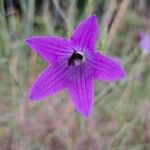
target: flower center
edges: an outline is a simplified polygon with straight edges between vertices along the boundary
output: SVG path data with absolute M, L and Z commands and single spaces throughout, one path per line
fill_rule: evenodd
M 73 53 L 68 60 L 68 66 L 78 66 L 82 64 L 85 60 L 84 54 L 83 53 L 74 51 Z

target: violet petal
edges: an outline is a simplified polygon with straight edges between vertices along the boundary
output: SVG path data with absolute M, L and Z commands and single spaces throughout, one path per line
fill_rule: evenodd
M 96 42 L 98 38 L 99 32 L 99 28 L 98 21 L 95 15 L 93 15 L 88 17 L 82 21 L 81 22 L 76 28 L 71 38 L 71 40 L 72 44 L 78 47 L 81 51 L 88 50 L 94 50 Z
M 84 70 L 83 69 L 85 68 L 81 67 L 77 67 L 79 68 L 76 68 L 76 76 L 73 77 L 76 79 L 72 80 L 75 82 L 71 82 L 69 86 L 68 87 L 68 92 L 75 106 L 75 107 L 79 113 L 80 112 L 84 117 L 88 117 L 90 114 L 92 110 L 94 93 L 93 80 L 93 79 L 91 76 L 90 78 L 85 75 L 87 74 L 84 74 Z
M 30 99 L 33 100 L 39 100 L 47 96 L 49 96 L 66 88 L 67 84 L 66 82 L 65 84 L 65 78 L 67 78 L 68 74 L 68 65 L 67 67 L 66 62 L 59 62 L 61 63 L 56 63 L 54 66 L 50 66 L 46 68 L 46 70 L 41 73 L 41 74 L 37 79 L 33 85 L 30 92 Z
M 125 75 L 125 72 L 122 66 L 116 61 L 108 57 L 103 55 L 100 53 L 96 52 L 93 57 L 92 55 L 91 57 L 88 61 L 87 63 L 88 63 L 93 73 L 94 78 L 98 80 L 111 81 L 121 80 Z
M 146 52 L 150 52 L 150 36 L 143 31 L 141 31 L 140 34 L 140 39 L 141 37 L 140 43 L 140 47 Z
M 70 46 L 70 42 L 63 38 L 55 36 L 33 36 L 35 37 L 31 37 L 25 40 L 27 45 L 32 48 L 44 59 L 49 63 L 51 62 L 51 63 L 55 62 L 58 58 L 62 57 L 68 54 L 70 55 L 72 52 L 72 50 Z

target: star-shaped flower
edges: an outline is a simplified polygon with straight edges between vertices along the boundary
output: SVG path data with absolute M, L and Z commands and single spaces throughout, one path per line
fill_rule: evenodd
M 33 85 L 30 92 L 30 100 L 40 100 L 47 96 L 49 96 L 66 88 L 68 92 L 74 105 L 78 112 L 80 112 L 84 117 L 88 117 L 92 111 L 94 94 L 94 79 L 99 80 L 110 81 L 114 81 L 122 79 L 125 75 L 125 71 L 119 63 L 112 59 L 96 51 L 96 42 L 98 38 L 99 32 L 99 28 L 98 21 L 95 15 L 93 15 L 88 17 L 84 20 L 78 25 L 70 39 L 67 39 L 55 36 L 37 36 L 26 39 L 26 44 L 30 47 L 34 49 L 42 58 L 48 62 L 48 66 L 41 74 L 37 79 Z
M 140 37 L 140 45 L 141 49 L 143 49 L 145 53 L 150 53 L 150 36 L 146 33 L 143 31 L 142 31 L 139 33 Z

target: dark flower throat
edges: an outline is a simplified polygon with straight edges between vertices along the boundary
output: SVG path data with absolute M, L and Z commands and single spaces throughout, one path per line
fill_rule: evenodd
M 68 66 L 74 66 L 75 65 L 75 61 L 80 61 L 84 58 L 83 57 L 80 53 L 78 53 L 75 51 L 74 51 L 70 58 L 68 60 Z

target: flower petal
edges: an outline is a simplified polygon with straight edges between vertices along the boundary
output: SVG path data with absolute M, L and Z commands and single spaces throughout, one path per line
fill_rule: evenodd
M 65 87 L 66 89 L 67 84 L 65 83 L 65 79 L 68 75 L 68 66 L 64 62 L 62 63 L 57 63 L 56 65 L 48 67 L 38 78 L 33 85 L 30 92 L 30 99 L 35 100 L 37 100 L 45 97 L 49 95 L 51 95 L 64 89 Z
M 148 52 L 149 54 L 150 50 L 150 36 L 146 33 L 143 31 L 141 31 L 140 34 L 140 46 L 142 50 L 143 48 L 144 52 Z
M 81 51 L 88 50 L 94 50 L 97 39 L 98 39 L 99 29 L 98 21 L 95 15 L 91 16 L 90 16 L 85 19 L 78 25 L 73 34 L 71 38 L 71 40 L 72 44 L 80 48 Z
M 121 65 L 116 61 L 97 52 L 96 51 L 95 56 L 91 56 L 91 57 L 87 62 L 91 68 L 91 69 L 93 73 L 94 78 L 98 80 L 111 81 L 121 80 L 125 75 L 125 71 Z
M 78 112 L 80 112 L 84 117 L 88 117 L 90 114 L 92 110 L 93 102 L 94 87 L 93 86 L 93 79 L 91 76 L 90 78 L 85 75 L 87 74 L 84 74 L 84 70 L 83 69 L 85 68 L 81 67 L 77 67 L 76 70 L 76 76 L 73 77 L 76 79 L 72 80 L 75 82 L 71 82 L 68 88 L 68 92 Z
M 35 37 L 31 37 L 25 40 L 26 44 L 30 47 L 34 49 L 39 55 L 49 63 L 50 62 L 55 62 L 56 59 L 67 55 L 68 54 L 70 55 L 72 53 L 72 49 L 70 47 L 70 42 L 63 38 L 62 38 L 55 36 L 33 36 Z

